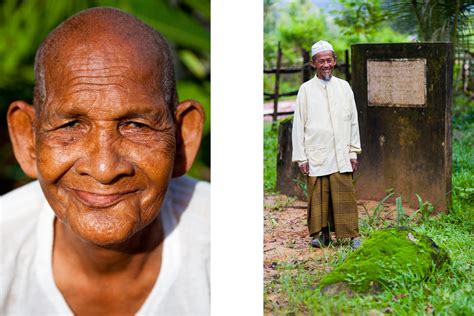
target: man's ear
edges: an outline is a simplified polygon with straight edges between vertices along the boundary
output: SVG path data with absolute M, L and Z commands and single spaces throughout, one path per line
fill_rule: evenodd
M 34 122 L 35 118 L 35 110 L 33 106 L 23 101 L 15 101 L 10 104 L 7 114 L 7 120 L 10 137 L 13 147 L 14 154 L 22 169 L 26 175 L 33 178 L 37 177 L 36 157 L 35 148 Z
M 174 167 L 172 177 L 178 177 L 186 173 L 191 167 L 198 152 L 202 136 L 204 121 L 204 113 L 202 105 L 193 100 L 185 100 L 178 105 L 176 109 L 177 135 L 177 148 Z

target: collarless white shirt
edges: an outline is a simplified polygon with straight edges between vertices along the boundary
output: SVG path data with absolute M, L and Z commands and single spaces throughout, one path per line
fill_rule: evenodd
M 38 182 L 36 181 L 0 197 L 1 248 L 0 315 L 74 315 L 54 282 L 52 267 L 52 258 L 55 214 L 45 199 Z M 209 184 L 182 177 L 171 181 L 167 194 L 160 211 L 165 237 L 163 247 L 162 264 L 160 272 L 153 288 L 136 315 L 209 315 L 210 292 L 209 271 Z
M 299 88 L 293 121 L 292 138 L 293 153 L 292 160 L 299 163 L 309 162 L 309 176 L 323 176 L 338 172 L 352 172 L 351 159 L 357 159 L 357 155 L 361 152 L 358 122 L 357 111 L 352 90 L 347 82 L 334 76 L 327 82 L 316 77 L 306 82 Z

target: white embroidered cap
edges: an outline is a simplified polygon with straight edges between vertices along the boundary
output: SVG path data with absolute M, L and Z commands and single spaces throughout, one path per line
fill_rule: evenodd
M 312 57 L 317 54 L 324 51 L 333 51 L 334 53 L 334 50 L 331 44 L 325 41 L 321 40 L 314 44 L 313 45 L 311 49 L 311 57 Z

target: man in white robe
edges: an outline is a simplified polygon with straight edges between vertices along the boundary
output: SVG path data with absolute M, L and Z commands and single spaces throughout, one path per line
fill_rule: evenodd
M 292 161 L 297 162 L 302 173 L 307 175 L 308 203 L 308 221 L 309 233 L 312 238 L 312 246 L 317 247 L 327 246 L 330 241 L 330 230 L 334 230 L 337 238 L 351 238 L 351 244 L 353 248 L 357 248 L 361 245 L 358 236 L 358 219 L 357 208 L 352 180 L 352 172 L 356 171 L 358 165 L 357 156 L 361 151 L 357 112 L 353 92 L 347 82 L 331 75 L 337 62 L 332 45 L 327 42 L 319 41 L 312 46 L 312 64 L 316 69 L 316 76 L 302 85 L 299 90 L 294 116 L 292 137 L 293 149 Z

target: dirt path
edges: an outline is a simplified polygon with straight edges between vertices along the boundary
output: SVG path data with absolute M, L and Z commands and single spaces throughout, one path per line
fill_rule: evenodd
M 281 262 L 285 262 L 293 260 L 305 261 L 310 258 L 314 258 L 315 255 L 320 255 L 322 251 L 319 249 L 310 247 L 310 241 L 306 221 L 306 202 L 290 198 L 284 195 L 272 195 L 265 197 L 264 228 L 264 255 L 265 277 L 272 274 L 272 265 L 276 261 Z M 358 201 L 359 217 L 367 216 L 364 207 L 369 211 L 375 207 L 378 202 L 372 201 Z
M 278 112 L 285 112 L 294 111 L 296 102 L 296 98 L 292 100 L 279 100 L 278 105 Z M 264 105 L 263 110 L 264 114 L 269 114 L 273 113 L 273 101 L 269 101 L 271 102 L 265 102 Z M 272 121 L 272 116 L 268 115 L 264 115 L 264 121 Z M 277 118 L 281 119 L 284 119 L 287 115 L 282 115 Z
M 265 198 L 264 233 L 264 257 L 265 275 L 273 273 L 272 265 L 275 261 L 302 260 L 314 256 L 314 252 L 320 250 L 309 247 L 309 242 L 308 231 L 306 223 L 306 202 L 295 200 L 284 195 L 273 195 Z

